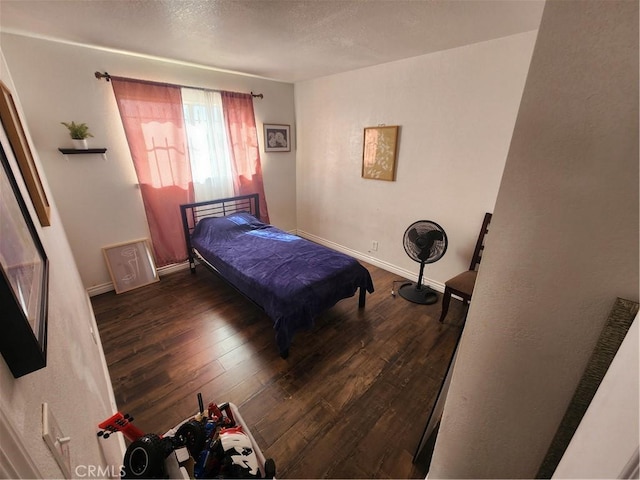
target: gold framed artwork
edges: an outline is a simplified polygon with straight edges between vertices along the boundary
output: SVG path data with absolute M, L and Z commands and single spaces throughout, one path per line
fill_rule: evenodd
M 4 83 L 0 81 L 0 119 L 8 138 L 15 156 L 21 173 L 41 225 L 46 226 L 50 226 L 50 206 L 39 175 L 27 140 L 26 135 L 18 114 L 16 106 L 11 93 Z
M 379 126 L 377 127 L 365 127 L 364 132 L 363 159 L 362 170 L 362 177 L 368 179 L 373 179 L 391 181 L 395 181 L 397 144 L 398 138 L 399 126 Z
M 116 293 L 118 294 L 159 281 L 159 276 L 155 264 L 150 245 L 147 239 L 141 239 L 135 241 L 127 242 L 109 246 L 103 248 L 103 252 L 107 265 Z

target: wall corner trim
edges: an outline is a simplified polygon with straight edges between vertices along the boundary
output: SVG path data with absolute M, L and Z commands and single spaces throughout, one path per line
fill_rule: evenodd
M 10 421 L 2 407 L 0 405 L 0 437 L 2 440 L 0 443 L 0 477 L 5 478 L 44 478 L 32 459 L 29 454 L 30 449 L 25 446 L 20 435 Z

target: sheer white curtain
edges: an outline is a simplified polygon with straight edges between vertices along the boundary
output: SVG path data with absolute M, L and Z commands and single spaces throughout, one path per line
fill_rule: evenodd
M 231 159 L 229 153 L 230 149 L 228 143 L 220 93 L 210 91 L 187 88 L 182 88 L 182 100 L 195 197 L 195 201 L 201 201 L 234 196 L 234 184 Z

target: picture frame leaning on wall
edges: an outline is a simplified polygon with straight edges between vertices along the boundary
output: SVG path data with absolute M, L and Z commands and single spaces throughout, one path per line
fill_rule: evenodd
M 103 248 L 103 252 L 105 259 L 116 293 L 118 294 L 159 281 L 159 277 L 150 245 L 148 239 L 140 239 L 133 241 L 115 244 Z

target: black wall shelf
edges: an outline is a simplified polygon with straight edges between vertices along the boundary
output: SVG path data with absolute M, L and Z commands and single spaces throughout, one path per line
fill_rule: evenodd
M 59 148 L 58 150 L 62 153 L 66 155 L 81 154 L 104 154 L 107 149 L 105 148 L 101 148 L 79 149 Z

